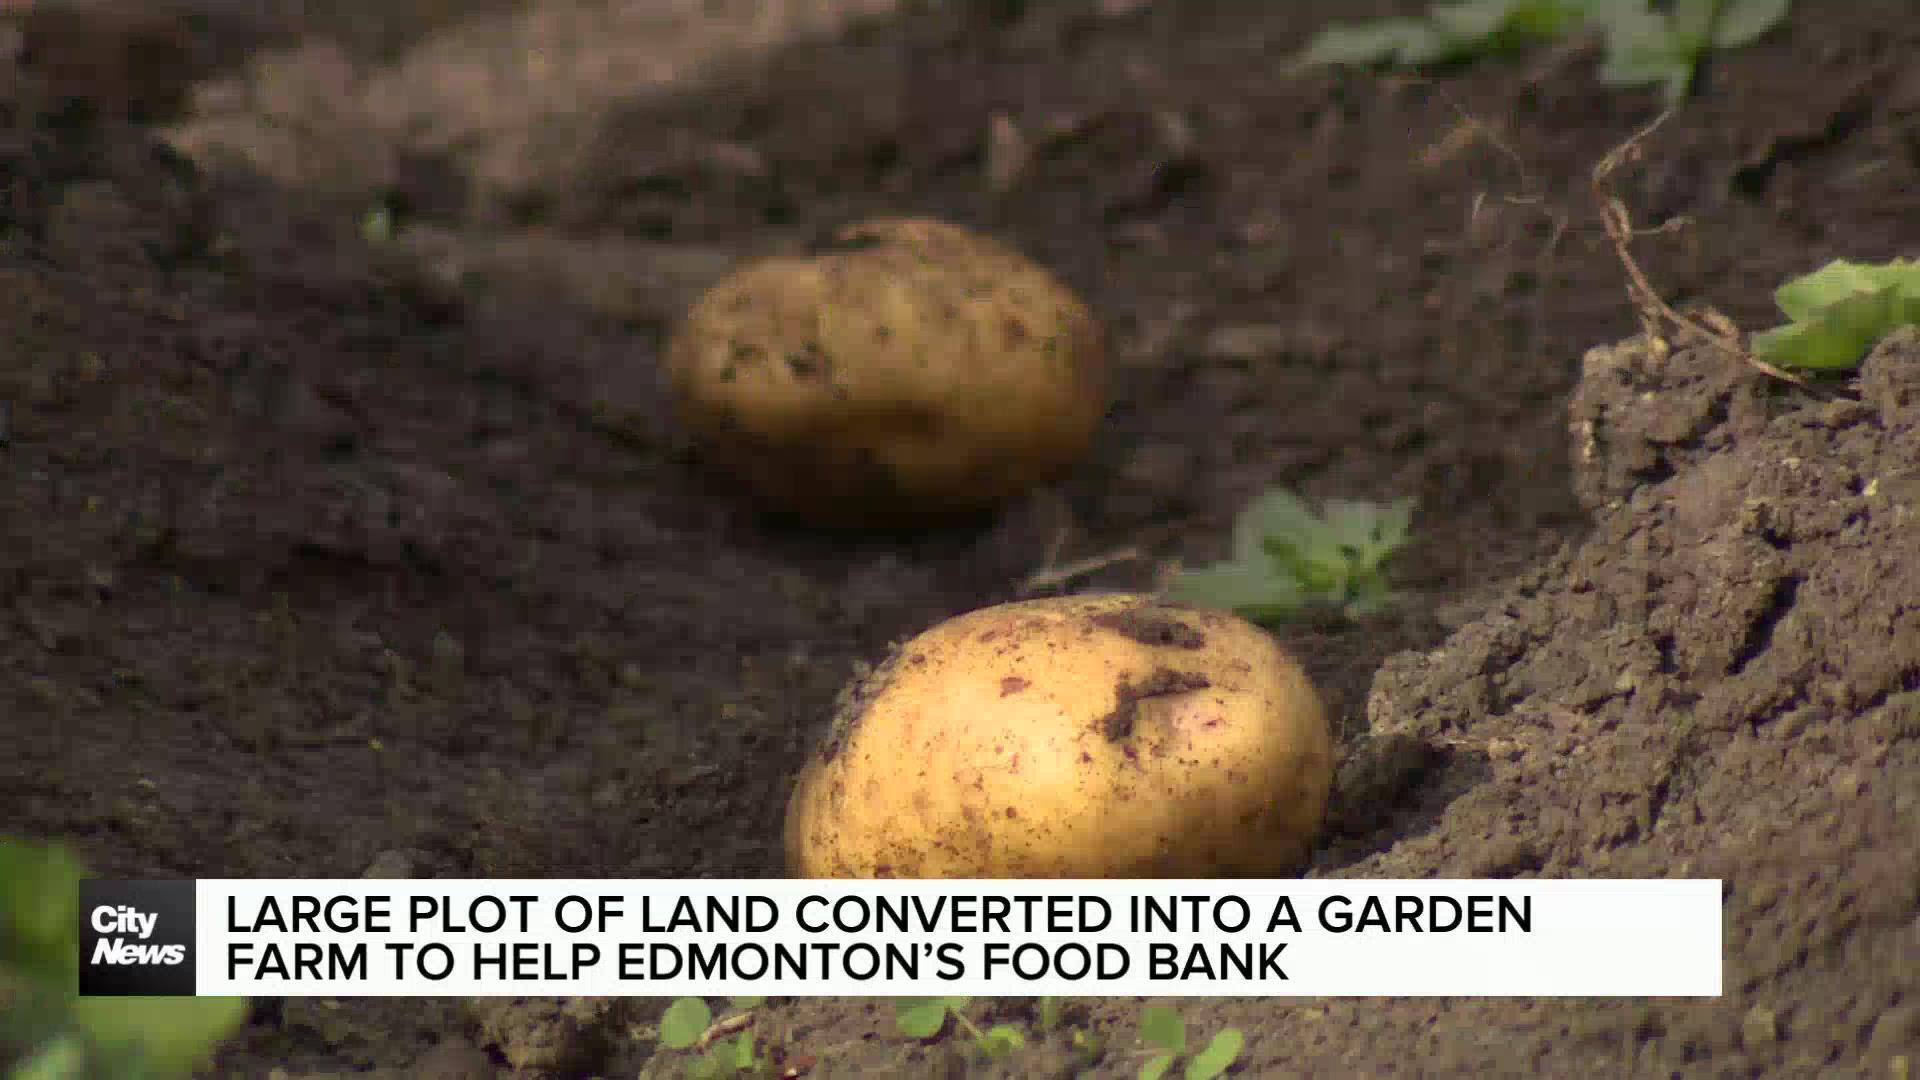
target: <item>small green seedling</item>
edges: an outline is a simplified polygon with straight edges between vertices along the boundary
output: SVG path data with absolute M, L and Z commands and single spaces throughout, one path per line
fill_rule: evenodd
M 161 1080 L 189 1076 L 246 1018 L 249 1002 L 243 998 L 78 997 L 78 886 L 84 871 L 67 851 L 0 836 L 0 1005 L 0 1050 L 20 1055 L 5 1075 L 8 1080 L 76 1080 L 82 1076 L 112 1080 Z
M 1105 1048 L 1099 1036 L 1078 1024 L 1085 1014 L 1071 1005 L 1068 999 L 1052 997 L 1042 997 L 1037 1000 L 1035 1027 L 1043 1036 L 1058 1032 L 1065 1035 L 1066 1049 L 1072 1064 L 1068 1071 L 1073 1076 L 1095 1067 L 1103 1057 Z
M 1685 97 L 1703 60 L 1711 50 L 1736 48 L 1749 44 L 1783 21 L 1792 0 L 1676 0 L 1666 5 L 1643 0 L 1465 0 L 1433 5 L 1424 18 L 1393 18 L 1329 27 L 1312 40 L 1296 62 L 1302 66 L 1349 65 L 1416 67 L 1456 63 L 1482 56 L 1503 55 L 1529 45 L 1587 30 L 1598 31 L 1606 47 L 1599 78 L 1609 86 L 1660 86 L 1672 104 Z
M 1605 37 L 1605 56 L 1598 76 L 1606 84 L 1616 86 L 1660 86 L 1669 104 L 1679 103 L 1691 91 L 1696 75 L 1709 53 L 1716 49 L 1734 49 L 1750 44 L 1784 20 L 1792 0 L 1674 0 L 1670 10 L 1656 10 L 1651 4 L 1595 2 L 1592 19 Z
M 1785 325 L 1753 335 L 1750 347 L 1756 357 L 1781 367 L 1815 370 L 1845 370 L 1855 368 L 1879 340 L 1898 327 L 1920 325 L 1920 262 L 1898 259 L 1882 264 L 1864 264 L 1838 260 L 1781 286 L 1775 293 L 1776 302 L 1790 321 Z
M 1244 1034 L 1237 1029 L 1227 1028 L 1217 1033 L 1204 1048 L 1189 1056 L 1185 1023 L 1176 1011 L 1162 1006 L 1150 1006 L 1142 1011 L 1139 1028 L 1139 1038 L 1156 1049 L 1153 1056 L 1141 1067 L 1139 1080 L 1161 1080 L 1178 1061 L 1185 1060 L 1184 1077 L 1188 1080 L 1211 1080 L 1222 1075 L 1233 1065 L 1244 1047 Z
M 998 1057 L 1020 1049 L 1026 1045 L 1026 1035 L 1016 1026 L 1009 1024 L 997 1024 L 982 1030 L 962 1012 L 972 999 L 965 997 L 936 997 L 904 999 L 896 1004 L 896 1027 L 903 1035 L 919 1040 L 934 1039 L 944 1030 L 950 1017 L 958 1028 L 971 1040 L 975 1050 L 986 1058 Z
M 1088 1030 L 1076 1028 L 1069 1033 L 1068 1047 L 1071 1059 L 1076 1071 L 1091 1069 L 1103 1060 L 1106 1052 L 1105 1044 L 1100 1036 Z
M 700 1056 L 688 1062 L 684 1075 L 690 1080 L 716 1080 L 740 1074 L 764 1072 L 767 1062 L 758 1055 L 756 1040 L 751 1032 L 743 1031 L 736 1036 L 713 1041 Z M 683 997 L 673 1001 L 662 1015 L 659 1024 L 659 1039 L 662 1045 L 674 1050 L 690 1050 L 698 1048 L 713 1027 L 714 1017 L 711 1008 L 703 998 Z M 742 1015 L 762 1003 L 764 998 L 734 998 L 731 1003 L 736 1015 Z
M 1414 67 L 1456 63 L 1481 56 L 1506 54 L 1533 43 L 1552 39 L 1575 28 L 1584 18 L 1590 0 L 1469 0 L 1433 5 L 1424 18 L 1381 18 L 1362 23 L 1338 24 L 1323 29 L 1310 42 L 1296 62 L 1304 66 L 1338 65 Z
M 368 210 L 361 218 L 360 227 L 363 239 L 370 245 L 382 246 L 391 242 L 396 234 L 393 207 L 383 203 Z
M 970 999 L 965 997 L 936 997 L 932 998 L 908 998 L 896 1002 L 895 1009 L 896 1028 L 901 1034 L 913 1039 L 921 1040 L 935 1038 L 946 1026 L 949 1015 L 965 1007 Z
M 1318 515 L 1298 496 L 1273 488 L 1252 501 L 1235 520 L 1232 556 L 1223 563 L 1177 572 L 1166 591 L 1169 598 L 1202 606 L 1232 610 L 1258 623 L 1273 624 L 1294 618 L 1310 608 L 1334 609 L 1353 617 L 1380 609 L 1391 596 L 1384 568 L 1387 558 L 1407 543 L 1414 504 L 1410 498 L 1383 505 L 1331 499 Z

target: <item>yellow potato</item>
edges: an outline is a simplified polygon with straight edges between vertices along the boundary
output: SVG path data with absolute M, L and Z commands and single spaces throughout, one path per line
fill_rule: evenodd
M 1300 865 L 1320 828 L 1332 781 L 1335 754 L 1324 704 L 1302 669 L 1268 634 L 1236 616 L 1125 593 L 1018 602 L 976 611 L 942 623 L 907 643 L 844 693 L 829 737 L 805 764 L 788 808 L 784 844 L 791 874 L 810 878 L 1132 878 L 1276 876 Z
M 1050 479 L 1084 452 L 1106 409 L 1108 374 L 1103 335 L 1088 308 L 1051 274 L 1003 245 L 955 226 L 924 220 L 884 220 L 846 229 L 831 250 L 804 257 L 780 256 L 750 264 L 707 291 L 677 328 L 665 361 L 683 423 L 707 453 L 771 507 L 825 522 L 887 524 L 986 509 Z

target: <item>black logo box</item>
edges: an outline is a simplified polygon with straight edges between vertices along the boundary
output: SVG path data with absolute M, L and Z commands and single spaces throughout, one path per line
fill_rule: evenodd
M 82 879 L 79 889 L 79 954 L 78 993 L 83 997 L 148 996 L 193 996 L 196 992 L 196 884 L 190 880 L 118 880 Z

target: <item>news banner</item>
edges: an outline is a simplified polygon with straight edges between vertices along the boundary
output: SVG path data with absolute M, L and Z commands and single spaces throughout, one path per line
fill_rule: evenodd
M 80 990 L 83 996 L 934 996 L 1718 996 L 1722 985 L 1722 892 L 1714 880 L 1472 881 L 945 881 L 239 880 L 147 881 L 87 880 L 80 885 Z

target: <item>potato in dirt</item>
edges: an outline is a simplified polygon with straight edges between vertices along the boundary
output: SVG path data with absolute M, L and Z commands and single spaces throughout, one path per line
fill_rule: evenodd
M 1335 753 L 1326 708 L 1301 666 L 1261 629 L 1229 613 L 1177 605 L 1138 594 L 1103 594 L 1015 602 L 963 614 L 910 640 L 843 694 L 831 734 L 803 769 L 789 806 L 785 838 L 789 872 L 816 878 L 1199 878 L 1283 875 L 1301 863 L 1320 828 L 1332 781 Z
M 1088 307 L 1051 273 L 997 241 L 944 222 L 890 218 L 842 229 L 828 249 L 808 255 L 769 257 L 744 267 L 709 290 L 683 319 L 667 352 L 667 367 L 682 421 L 710 459 L 740 480 L 764 506 L 821 523 L 896 525 L 988 509 L 1052 478 L 1083 455 L 1107 407 L 1108 377 L 1104 334 Z

